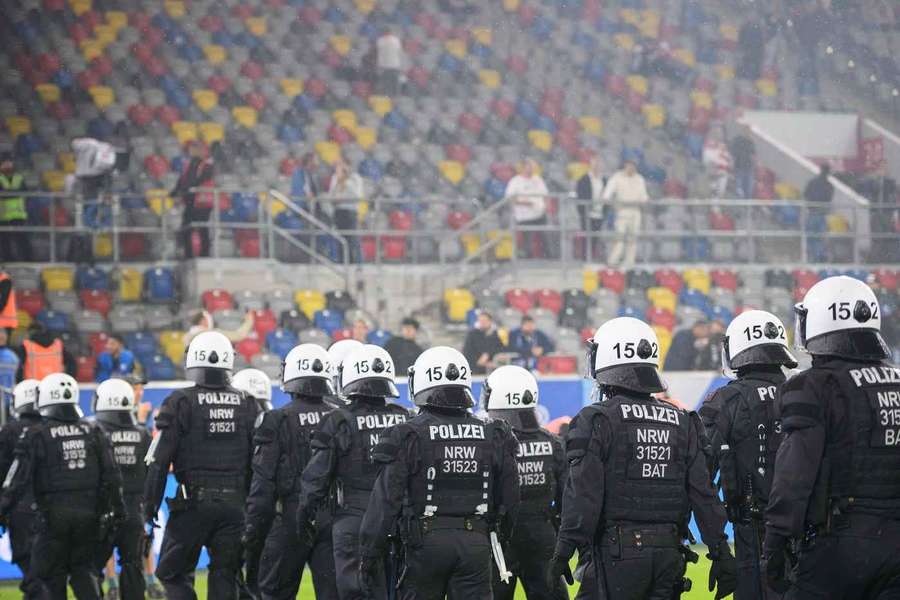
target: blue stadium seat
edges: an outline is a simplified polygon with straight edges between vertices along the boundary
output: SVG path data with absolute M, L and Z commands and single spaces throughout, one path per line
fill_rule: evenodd
M 324 309 L 315 312 L 313 320 L 314 327 L 324 330 L 331 337 L 334 333 L 334 332 L 343 327 L 343 315 L 338 311 Z
M 109 275 L 104 271 L 95 267 L 82 265 L 77 268 L 75 276 L 75 287 L 79 290 L 110 290 Z
M 144 272 L 143 289 L 145 297 L 148 302 L 159 303 L 167 303 L 176 301 L 176 292 L 177 288 L 176 284 L 175 275 L 171 268 L 164 267 L 156 267 Z
M 160 346 L 155 336 L 151 332 L 139 331 L 123 335 L 126 347 L 131 350 L 142 364 L 152 359 L 152 357 L 160 352 Z
M 298 344 L 298 337 L 294 332 L 279 328 L 271 332 L 266 335 L 266 345 L 271 352 L 279 355 L 283 360 L 290 350 Z
M 177 375 L 175 366 L 171 360 L 166 356 L 162 354 L 155 354 L 146 361 L 142 363 L 143 370 L 145 375 L 148 380 L 172 380 L 176 379 Z
M 36 315 L 35 320 L 45 326 L 47 330 L 54 332 L 61 332 L 70 331 L 71 325 L 69 315 L 61 312 L 50 310 L 43 310 Z
M 375 329 L 368 334 L 366 338 L 367 343 L 383 347 L 389 339 L 391 339 L 392 335 L 389 331 L 382 329 Z
M 715 306 L 713 307 L 709 307 L 706 311 L 707 317 L 711 320 L 717 320 L 727 325 L 733 320 L 733 312 L 722 306 Z

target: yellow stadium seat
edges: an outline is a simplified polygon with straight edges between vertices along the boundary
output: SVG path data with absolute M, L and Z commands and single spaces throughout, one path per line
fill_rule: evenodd
M 103 47 L 101 43 L 94 39 L 86 39 L 81 42 L 80 47 L 84 59 L 89 62 L 102 55 L 103 53 Z
M 336 53 L 341 56 L 346 56 L 352 47 L 352 40 L 350 36 L 346 35 L 334 35 L 329 40 L 329 44 Z
M 29 313 L 22 309 L 18 309 L 16 313 L 17 319 L 17 325 L 15 328 L 15 332 L 21 332 L 25 333 L 31 324 L 33 320 Z M 13 343 L 8 345 L 13 346 Z
M 107 233 L 99 233 L 94 238 L 93 250 L 95 256 L 106 258 L 111 257 L 113 253 L 113 248 L 111 235 Z
M 651 9 L 647 9 L 640 12 L 640 21 L 638 25 L 638 29 L 642 36 L 656 39 L 659 35 L 659 31 L 661 23 L 661 15 L 657 10 Z
M 447 312 L 447 316 L 450 321 L 457 322 L 462 322 L 466 320 L 468 311 L 475 307 L 475 299 L 473 295 L 469 290 L 461 288 L 452 288 L 444 291 L 444 301 Z
M 11 137 L 15 139 L 20 135 L 30 133 L 32 130 L 32 125 L 30 119 L 26 117 L 17 115 L 15 116 L 6 117 L 6 125 Z
M 223 46 L 215 44 L 208 44 L 202 48 L 208 62 L 215 65 L 222 63 L 227 59 L 227 51 Z
M 369 203 L 365 200 L 361 200 L 357 205 L 357 223 L 361 224 L 365 223 L 365 219 L 369 212 Z
M 249 106 L 237 106 L 232 109 L 232 115 L 238 123 L 247 128 L 252 128 L 256 126 L 258 117 L 257 111 L 253 108 Z
M 715 67 L 719 80 L 727 81 L 735 79 L 735 72 L 733 67 L 729 65 L 720 64 Z
M 65 181 L 66 173 L 59 170 L 49 170 L 42 173 L 42 179 L 48 190 L 56 192 L 62 191 L 65 186 Z
M 553 141 L 551 134 L 544 130 L 530 130 L 528 133 L 528 137 L 529 141 L 533 147 L 544 152 L 548 152 L 552 149 Z
M 282 202 L 273 199 L 269 205 L 269 211 L 274 218 L 279 214 L 287 210 L 287 206 Z
M 160 333 L 159 339 L 161 348 L 166 356 L 176 364 L 181 364 L 184 358 L 185 345 L 184 344 L 184 332 L 175 330 L 165 330 Z
M 445 48 L 449 54 L 457 58 L 462 59 L 466 56 L 467 52 L 466 41 L 455 39 L 450 39 L 445 42 Z
M 357 127 L 354 133 L 356 142 L 362 149 L 367 150 L 369 149 L 377 143 L 377 132 L 374 128 L 368 127 Z
M 649 84 L 647 79 L 640 75 L 629 75 L 626 79 L 628 86 L 634 91 L 642 95 L 647 95 L 649 88 Z
M 509 342 L 509 338 L 510 332 L 508 328 L 504 327 L 497 327 L 497 334 L 498 338 L 503 346 L 508 346 Z
M 592 269 L 585 269 L 583 272 L 583 286 L 582 288 L 586 295 L 591 295 L 599 288 L 599 275 L 597 271 Z
M 185 6 L 183 2 L 179 0 L 166 0 L 164 3 L 164 9 L 169 16 L 176 19 L 184 17 L 186 13 Z
M 137 302 L 141 300 L 142 288 L 142 274 L 139 270 L 132 268 L 123 268 L 118 271 L 118 300 L 125 302 Z
M 60 90 L 57 85 L 50 83 L 43 83 L 36 86 L 36 90 L 43 103 L 48 104 L 53 102 L 57 102 L 60 98 Z
M 520 4 L 520 0 L 503 0 L 502 4 L 505 11 L 508 12 L 514 12 L 518 11 Z
M 193 91 L 192 95 L 194 102 L 201 111 L 208 112 L 218 104 L 218 96 L 215 91 L 207 89 L 198 89 Z
M 632 50 L 635 44 L 634 38 L 630 34 L 624 33 L 618 33 L 613 36 L 613 39 L 616 46 L 625 50 Z
M 120 11 L 106 11 L 105 17 L 107 24 L 117 30 L 117 31 L 128 25 L 128 18 L 127 13 Z
M 74 14 L 77 16 L 80 16 L 85 13 L 92 9 L 92 4 L 91 0 L 70 0 L 70 5 Z
M 210 144 L 216 141 L 220 141 L 224 139 L 224 128 L 222 124 L 215 122 L 203 122 L 198 125 L 199 134 L 205 143 Z
M 379 116 L 383 116 L 389 113 L 393 110 L 393 104 L 390 97 L 377 95 L 369 96 L 368 102 L 371 109 Z
M 708 294 L 711 288 L 711 280 L 709 274 L 705 269 L 697 268 L 691 268 L 685 270 L 682 275 L 686 285 L 690 289 L 694 289 L 706 294 Z
M 303 81 L 300 79 L 290 78 L 280 79 L 280 84 L 283 94 L 291 98 L 301 94 L 303 91 Z
M 99 25 L 94 28 L 94 35 L 97 40 L 104 48 L 116 41 L 118 30 L 110 25 Z
M 61 291 L 69 291 L 74 289 L 74 270 L 64 267 L 50 267 L 42 270 L 41 277 L 44 289 L 48 292 Z
M 707 92 L 695 90 L 690 93 L 691 100 L 693 105 L 699 108 L 709 109 L 713 109 L 713 100 L 711 95 Z
M 197 125 L 195 123 L 187 121 L 177 121 L 172 124 L 172 130 L 180 144 L 184 145 L 187 141 L 195 141 L 198 137 Z
M 592 116 L 583 116 L 578 119 L 584 133 L 593 137 L 602 137 L 603 133 L 603 126 L 602 121 L 600 118 Z
M 114 103 L 115 99 L 115 94 L 112 88 L 105 86 L 93 86 L 89 88 L 89 93 L 91 96 L 96 107 L 100 109 L 104 109 Z
M 358 122 L 357 116 L 354 111 L 346 109 L 342 109 L 333 111 L 332 116 L 333 119 L 336 124 L 350 132 L 354 132 Z
M 692 67 L 696 65 L 696 58 L 694 54 L 690 49 L 684 48 L 679 48 L 674 50 L 672 54 L 675 59 L 684 64 L 688 66 Z
M 666 309 L 674 313 L 677 305 L 677 296 L 672 290 L 666 287 L 652 287 L 647 290 L 647 296 L 653 306 L 656 308 Z
M 650 129 L 662 127 L 665 123 L 666 117 L 665 109 L 661 105 L 655 104 L 646 104 L 642 106 L 642 113 L 644 117 L 646 127 Z
M 567 166 L 567 175 L 570 180 L 576 181 L 580 179 L 588 170 L 588 164 L 581 162 L 570 162 Z
M 268 33 L 266 17 L 262 16 L 263 17 L 250 17 L 245 20 L 245 25 L 248 31 L 255 36 L 260 37 L 264 36 Z
M 329 165 L 334 165 L 341 156 L 341 152 L 340 147 L 337 143 L 329 141 L 320 141 L 315 143 L 314 148 L 320 160 Z
M 478 252 L 481 246 L 481 239 L 479 234 L 473 233 L 468 233 L 460 236 L 460 240 L 466 256 L 473 256 Z
M 480 82 L 486 87 L 490 89 L 498 89 L 502 81 L 502 77 L 499 71 L 491 69 L 481 69 L 478 73 Z
M 494 257 L 499 260 L 511 260 L 513 257 L 513 243 L 512 236 L 508 231 L 492 230 L 487 233 L 488 240 L 492 242 L 499 239 L 493 249 Z
M 321 291 L 309 289 L 302 289 L 296 291 L 294 295 L 294 299 L 300 310 L 305 313 L 309 319 L 313 319 L 315 312 L 324 309 L 327 303 L 325 296 Z
M 656 333 L 659 344 L 659 360 L 661 365 L 664 365 L 666 355 L 671 346 L 673 335 L 668 329 L 660 326 L 654 326 L 653 328 Z
M 722 23 L 719 28 L 719 31 L 722 38 L 728 41 L 737 42 L 739 34 L 738 29 L 735 25 L 724 23 Z
M 376 5 L 376 0 L 354 0 L 354 4 L 358 12 L 364 15 L 367 15 L 373 11 Z
M 622 21 L 628 24 L 634 25 L 638 25 L 639 19 L 638 13 L 636 10 L 629 8 L 624 8 L 619 11 L 620 17 Z
M 64 172 L 68 174 L 74 173 L 75 169 L 75 161 L 74 154 L 70 152 L 61 152 L 58 156 L 58 161 Z
M 785 200 L 798 199 L 800 195 L 799 189 L 791 184 L 784 182 L 777 182 L 774 187 L 775 192 L 777 197 Z
M 443 160 L 438 163 L 439 170 L 443 177 L 453 185 L 457 185 L 465 176 L 465 168 L 463 164 L 457 161 L 449 160 Z
M 174 208 L 174 201 L 169 195 L 168 190 L 162 189 L 150 189 L 145 192 L 145 199 L 149 207 L 157 216 L 161 216 L 164 212 Z
M 480 44 L 484 46 L 492 46 L 492 30 L 489 28 L 480 27 L 476 27 L 471 30 L 472 37 Z
M 756 87 L 760 94 L 767 97 L 773 97 L 777 95 L 778 90 L 776 82 L 769 79 L 760 79 L 756 81 Z
M 826 219 L 828 231 L 832 233 L 847 233 L 849 230 L 849 224 L 845 216 L 837 213 L 827 215 Z

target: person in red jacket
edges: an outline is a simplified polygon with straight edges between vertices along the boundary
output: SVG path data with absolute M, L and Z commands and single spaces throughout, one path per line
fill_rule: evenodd
M 205 225 L 197 227 L 192 224 L 208 221 L 214 208 L 213 194 L 209 192 L 196 192 L 197 187 L 213 187 L 214 163 L 211 152 L 207 153 L 203 144 L 195 141 L 188 146 L 190 158 L 175 187 L 171 193 L 172 198 L 180 198 L 184 207 L 181 235 L 186 258 L 194 258 L 193 235 L 196 230 L 200 239 L 199 256 L 209 256 L 210 242 L 209 228 Z

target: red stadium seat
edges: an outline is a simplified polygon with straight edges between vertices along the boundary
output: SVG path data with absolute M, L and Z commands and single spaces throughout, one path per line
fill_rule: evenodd
M 232 88 L 232 81 L 223 75 L 216 74 L 209 77 L 206 83 L 208 88 L 220 95 L 226 94 L 225 93 Z
M 299 165 L 299 161 L 295 158 L 291 157 L 285 157 L 281 162 L 279 166 L 279 173 L 284 176 L 288 177 L 292 176 L 294 172 Z
M 490 166 L 490 171 L 493 177 L 494 177 L 505 183 L 509 181 L 516 173 L 515 167 L 506 163 L 496 162 Z
M 218 15 L 207 14 L 198 21 L 199 27 L 205 31 L 212 33 L 218 32 L 222 30 L 224 26 L 224 20 Z
M 522 3 L 519 7 L 518 13 L 519 21 L 522 26 L 527 27 L 531 25 L 537 16 L 537 10 L 530 4 Z
M 92 87 L 99 85 L 102 81 L 99 75 L 92 69 L 88 68 L 78 74 L 76 78 L 78 85 L 82 90 L 86 91 Z
M 15 292 L 15 300 L 17 309 L 25 311 L 33 318 L 45 307 L 45 301 L 41 290 L 17 290 Z
M 461 128 L 476 135 L 480 133 L 483 125 L 481 118 L 474 114 L 469 112 L 463 112 L 458 119 L 458 123 Z
M 260 353 L 262 349 L 262 344 L 258 335 L 256 332 L 252 332 L 247 337 L 235 344 L 235 350 L 244 357 L 245 360 L 249 362 L 252 358 L 254 356 Z
M 261 247 L 260 240 L 258 238 L 246 239 L 239 241 L 239 251 L 241 256 L 245 258 L 259 258 L 261 255 Z
M 879 286 L 888 290 L 896 290 L 900 281 L 900 274 L 898 271 L 886 269 L 879 269 L 874 272 L 875 279 Z
M 85 40 L 91 37 L 89 30 L 81 23 L 76 21 L 71 24 L 68 29 L 69 36 L 72 40 L 74 42 L 79 45 Z
M 534 304 L 531 295 L 525 290 L 521 288 L 515 288 L 506 292 L 505 299 L 508 306 L 517 310 L 523 313 L 527 313 L 533 308 Z
M 204 292 L 201 297 L 204 308 L 211 313 L 221 310 L 231 309 L 234 308 L 234 302 L 232 296 L 227 290 L 221 289 L 212 289 Z
M 672 269 L 665 268 L 656 270 L 654 274 L 656 282 L 659 286 L 666 287 L 676 294 L 680 292 L 684 284 L 683 280 L 679 272 Z
M 605 269 L 600 271 L 599 272 L 599 276 L 600 282 L 603 287 L 611 290 L 620 295 L 624 291 L 626 282 L 624 273 L 615 269 Z
M 626 80 L 622 75 L 615 74 L 607 76 L 605 84 L 608 93 L 616 97 L 623 98 L 626 96 L 628 88 Z
M 323 80 L 315 78 L 309 78 L 304 84 L 304 92 L 316 99 L 320 99 L 326 95 L 328 90 L 328 86 Z
M 362 236 L 360 242 L 360 246 L 363 262 L 374 262 L 377 252 L 377 245 L 374 236 Z
M 543 374 L 551 374 L 564 375 L 577 373 L 578 367 L 578 361 L 577 357 L 569 355 L 551 355 L 542 357 L 538 361 L 537 370 Z
M 143 127 L 149 124 L 153 119 L 154 113 L 151 107 L 141 104 L 135 104 L 128 108 L 127 113 L 130 120 L 136 125 Z
M 157 180 L 161 179 L 169 170 L 169 165 L 165 157 L 158 155 L 150 155 L 144 159 L 144 168 L 148 175 Z
M 457 230 L 463 227 L 472 220 L 472 215 L 465 211 L 451 211 L 447 217 L 447 225 L 452 229 Z
M 595 332 L 595 330 L 590 327 L 584 327 L 580 332 L 580 336 L 583 341 L 586 341 L 592 339 Z
M 254 323 L 254 329 L 260 339 L 265 339 L 266 335 L 278 328 L 278 322 L 276 317 L 270 309 L 266 309 L 262 310 L 257 310 L 253 311 Z
M 76 360 L 77 364 L 76 375 L 77 382 L 88 383 L 93 383 L 95 380 L 95 371 L 96 359 L 91 356 L 79 356 Z
M 407 71 L 407 76 L 415 85 L 421 89 L 424 89 L 428 86 L 430 78 L 430 74 L 428 70 L 419 65 L 415 65 Z
M 446 159 L 459 162 L 464 164 L 469 162 L 472 157 L 472 152 L 470 148 L 461 144 L 450 144 L 445 147 Z
M 558 291 L 547 288 L 543 288 L 534 292 L 534 300 L 539 307 L 549 310 L 555 314 L 557 314 L 562 310 L 563 302 L 562 296 Z
M 112 299 L 110 293 L 105 290 L 83 290 L 79 294 L 82 304 L 85 309 L 96 311 L 106 317 L 112 306 Z
M 328 130 L 328 135 L 330 140 L 338 144 L 342 145 L 350 143 L 353 139 L 353 135 L 344 128 L 336 124 L 332 124 Z
M 715 269 L 710 272 L 710 278 L 713 285 L 719 288 L 734 291 L 736 291 L 738 287 L 738 277 L 734 271 L 721 269 Z
M 512 55 L 507 59 L 506 64 L 507 69 L 516 75 L 524 75 L 529 69 L 529 65 L 527 59 L 519 55 Z
M 515 112 L 515 106 L 510 101 L 500 98 L 499 98 L 492 101 L 490 106 L 492 115 L 504 121 L 508 120 Z
M 322 17 L 320 10 L 314 6 L 306 4 L 298 12 L 299 19 L 304 24 L 310 26 L 316 26 L 321 21 Z
M 109 77 L 114 72 L 114 66 L 110 58 L 105 55 L 101 55 L 94 58 L 91 62 L 91 69 L 103 78 Z
M 348 328 L 342 328 L 334 331 L 331 339 L 335 342 L 352 338 L 353 334 L 352 330 Z
M 105 350 L 106 344 L 109 337 L 107 333 L 103 332 L 99 332 L 97 333 L 91 333 L 88 339 L 90 347 L 94 356 L 98 355 Z
M 734 220 L 726 213 L 715 210 L 709 213 L 709 221 L 711 229 L 721 231 L 733 231 L 735 228 Z
M 650 307 L 647 311 L 645 316 L 650 325 L 663 327 L 669 330 L 673 330 L 676 324 L 676 318 L 674 314 L 667 309 L 664 308 Z
M 402 236 L 382 236 L 381 239 L 382 257 L 387 260 L 403 260 L 406 256 L 406 237 Z
M 685 183 L 671 176 L 666 179 L 663 185 L 663 192 L 665 196 L 672 198 L 685 198 L 687 195 L 688 189 Z
M 371 82 L 362 80 L 356 80 L 351 85 L 351 90 L 354 96 L 366 100 L 373 94 L 373 86 Z
M 49 104 L 48 111 L 56 120 L 65 120 L 73 117 L 74 113 L 72 105 L 64 101 L 60 101 Z
M 146 239 L 144 234 L 140 233 L 122 233 L 119 238 L 120 248 L 122 257 L 126 259 L 136 259 L 145 256 L 146 252 Z
M 395 210 L 389 214 L 389 223 L 392 230 L 408 231 L 412 229 L 413 225 L 413 217 L 411 213 L 407 211 Z
M 809 288 L 819 281 L 819 275 L 814 271 L 807 269 L 795 269 L 792 273 L 794 279 L 795 287 L 802 287 Z
M 41 53 L 37 59 L 37 67 L 42 71 L 48 74 L 55 74 L 61 67 L 61 62 L 59 56 L 54 53 Z

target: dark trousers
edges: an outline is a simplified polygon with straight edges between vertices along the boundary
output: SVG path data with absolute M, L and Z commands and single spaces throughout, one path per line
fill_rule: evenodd
M 398 600 L 442 600 L 446 597 L 456 600 L 492 600 L 491 579 L 491 550 L 488 536 L 482 532 L 459 529 L 433 529 L 424 534 L 421 547 L 406 549 L 406 557 L 408 569 L 398 595 Z
M 761 546 L 762 541 L 754 541 L 755 534 L 752 527 L 747 524 L 734 524 L 734 544 L 737 567 L 737 588 L 734 594 L 734 600 L 779 600 L 783 596 L 767 588 L 761 569 L 758 551 Z M 764 529 L 764 524 L 760 523 L 760 527 Z
M 16 260 L 23 261 L 32 261 L 32 251 L 30 238 L 28 232 L 0 232 L 0 261 L 5 262 L 11 262 Z M 0 226 L 24 227 L 26 223 L 24 220 L 18 219 L 4 222 L 0 222 Z
M 144 600 L 146 584 L 143 572 L 143 558 L 141 550 L 144 530 L 142 520 L 139 512 L 133 512 L 127 519 L 111 539 L 104 540 L 98 545 L 97 560 L 97 567 L 101 574 L 101 579 L 107 562 L 114 550 L 118 550 L 118 563 L 120 567 L 119 584 L 120 596 L 122 600 Z
M 99 600 L 100 588 L 96 577 L 95 556 L 97 540 L 98 517 L 94 511 L 73 509 L 51 508 L 37 522 L 32 549 L 31 575 L 43 588 L 37 597 L 46 600 L 66 600 L 67 578 L 78 600 Z
M 331 522 L 318 523 L 316 538 L 311 546 L 301 541 L 297 533 L 296 512 L 298 506 L 294 503 L 286 503 L 282 514 L 277 516 L 265 543 L 260 562 L 259 573 L 259 587 L 262 600 L 293 600 L 297 595 L 301 582 L 304 566 L 309 565 L 311 571 L 316 598 L 337 598 Z
M 517 582 L 521 582 L 528 600 L 568 600 L 568 592 L 561 579 L 552 589 L 546 583 L 546 567 L 551 560 L 556 539 L 556 533 L 552 524 L 544 517 L 528 517 L 520 514 L 512 539 L 504 546 L 507 568 L 514 573 L 509 583 L 503 583 L 500 579 L 498 570 L 492 560 L 493 590 L 495 600 L 513 600 Z
M 343 232 L 356 230 L 358 225 L 358 215 L 357 210 L 337 208 L 334 211 L 334 225 L 337 230 Z M 349 261 L 355 263 L 360 262 L 360 251 L 359 240 L 356 235 L 349 234 L 347 239 L 350 254 Z M 338 253 L 339 261 L 343 261 L 343 249 L 340 247 Z
M 208 226 L 202 226 L 194 227 L 190 224 L 194 222 L 207 222 L 212 214 L 212 208 L 204 208 L 192 207 L 185 209 L 182 221 L 182 243 L 185 253 L 186 258 L 194 258 L 193 239 L 193 232 L 197 231 L 200 238 L 200 251 L 198 256 L 210 256 L 210 234 Z
M 819 536 L 812 546 L 801 550 L 795 571 L 796 581 L 784 598 L 791 600 L 822 599 L 826 600 L 895 600 L 900 598 L 900 532 L 900 520 L 863 515 L 851 515 L 849 526 L 845 528 L 834 528 L 831 534 Z
M 684 570 L 684 560 L 679 550 L 674 547 L 645 547 L 640 549 L 633 547 L 613 548 L 606 546 L 595 549 L 595 557 L 599 555 L 602 565 L 593 560 L 587 567 L 576 599 L 607 598 L 614 600 L 672 600 L 675 587 Z
M 38 591 L 38 586 L 31 575 L 31 558 L 32 546 L 35 534 L 35 512 L 23 510 L 15 510 L 10 517 L 9 528 L 10 542 L 12 554 L 12 562 L 17 565 L 22 572 L 23 576 L 19 587 L 23 594 L 23 599 L 30 600 L 39 598 Z
M 387 600 L 387 591 L 386 582 L 383 576 L 376 577 L 374 588 L 368 596 L 364 594 L 360 586 L 359 571 L 359 531 L 363 513 L 342 511 L 335 516 L 332 527 L 333 550 L 338 598 L 342 600 Z
M 525 248 L 520 248 L 519 253 L 519 257 L 537 258 L 547 256 L 553 256 L 551 250 L 548 246 L 546 232 L 544 231 L 522 231 L 523 241 L 522 246 Z M 527 221 L 522 221 L 517 223 L 517 227 L 537 227 L 544 226 L 548 223 L 546 217 L 542 217 L 538 219 Z M 539 240 L 543 255 L 538 254 L 534 248 L 535 240 Z
M 243 501 L 198 501 L 193 507 L 170 514 L 166 527 L 156 574 L 165 589 L 168 600 L 197 600 L 193 587 L 193 575 L 201 550 L 205 545 L 210 555 L 207 597 L 211 600 L 234 600 L 237 596 L 237 578 L 242 552 L 240 538 L 243 525 Z

